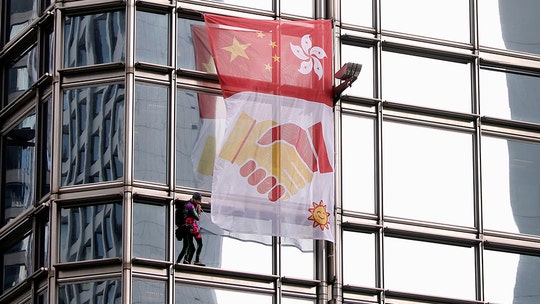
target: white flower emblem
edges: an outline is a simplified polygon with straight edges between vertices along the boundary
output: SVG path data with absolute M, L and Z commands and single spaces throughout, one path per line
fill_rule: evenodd
M 305 34 L 301 39 L 301 47 L 296 45 L 290 44 L 291 49 L 295 56 L 304 61 L 302 62 L 298 71 L 303 74 L 308 74 L 313 70 L 320 80 L 323 75 L 323 70 L 321 60 L 327 56 L 324 50 L 320 47 L 314 46 L 312 48 L 312 42 L 309 34 Z

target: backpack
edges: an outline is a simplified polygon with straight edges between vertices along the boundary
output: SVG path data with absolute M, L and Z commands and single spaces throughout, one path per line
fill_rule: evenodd
M 184 209 L 185 204 L 189 201 L 181 200 L 176 200 L 175 203 L 175 209 L 176 207 L 175 216 L 175 225 L 178 227 L 180 227 L 185 224 Z

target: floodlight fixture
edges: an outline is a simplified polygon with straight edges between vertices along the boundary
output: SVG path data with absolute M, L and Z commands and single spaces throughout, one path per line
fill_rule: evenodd
M 357 79 L 363 65 L 356 63 L 349 62 L 344 64 L 339 71 L 335 73 L 334 77 L 343 81 L 336 87 L 335 86 L 333 92 L 334 96 L 334 105 L 339 99 L 343 91 L 347 88 L 351 86 L 353 82 Z

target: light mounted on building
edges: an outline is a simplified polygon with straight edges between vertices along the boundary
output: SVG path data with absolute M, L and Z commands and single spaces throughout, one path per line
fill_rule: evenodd
M 333 92 L 334 96 L 334 105 L 340 98 L 343 91 L 352 85 L 353 82 L 357 79 L 363 65 L 356 63 L 349 62 L 344 64 L 339 71 L 335 73 L 334 77 L 343 81 L 337 86 L 334 88 Z

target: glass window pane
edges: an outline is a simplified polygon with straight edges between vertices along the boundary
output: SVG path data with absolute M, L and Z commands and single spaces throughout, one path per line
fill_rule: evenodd
M 362 69 L 356 81 L 348 88 L 344 91 L 342 95 L 350 95 L 357 96 L 374 97 L 374 93 L 373 85 L 374 87 L 373 72 L 373 48 L 368 48 L 348 45 L 343 43 L 341 47 L 342 63 L 343 64 L 350 62 L 362 64 Z
M 248 0 L 204 0 L 202 1 L 213 2 L 217 2 L 247 7 L 258 9 L 267 10 L 272 10 L 272 0 L 260 0 L 256 1 Z
M 107 12 L 81 16 L 69 16 L 65 18 L 64 43 L 64 67 L 74 67 L 114 62 L 125 61 L 125 15 L 124 11 L 117 11 L 115 12 Z
M 46 194 L 50 192 L 51 180 L 50 176 L 52 164 L 52 99 L 48 98 L 42 107 L 42 114 L 41 114 L 43 122 L 41 127 L 42 137 L 45 142 L 42 146 L 44 147 L 41 153 L 41 161 L 40 165 L 41 169 L 41 181 L 40 185 L 41 191 L 41 196 L 45 196 Z
M 415 56 L 406 55 L 390 52 L 383 52 L 382 65 L 383 97 L 386 100 L 426 107 L 447 110 L 470 113 L 472 108 L 471 103 L 471 90 L 470 65 Z
M 72 262 L 96 259 L 121 257 L 122 253 L 122 206 L 118 203 L 113 204 L 97 205 L 67 208 L 62 208 L 60 216 L 60 262 Z
M 375 236 L 372 234 L 344 231 L 343 234 L 343 279 L 345 285 L 352 285 L 372 287 L 376 287 L 375 276 L 376 271 L 375 260 Z
M 62 120 L 62 186 L 117 180 L 123 178 L 124 142 L 124 84 L 115 84 L 114 85 L 74 89 L 64 91 L 63 97 Z
M 475 300 L 475 270 L 474 249 L 440 244 L 386 237 L 384 249 L 385 288 L 392 290 L 439 296 Z
M 147 280 L 139 279 L 133 279 L 132 288 L 132 304 L 147 304 L 168 303 L 166 300 L 166 282 L 164 281 Z M 192 302 L 183 302 L 186 303 L 197 303 L 198 301 Z
M 32 235 L 30 234 L 21 239 L 14 244 L 4 249 L 3 250 L 2 262 L 3 270 L 3 280 L 2 292 L 24 281 L 32 271 L 31 267 L 33 258 L 31 249 L 32 241 Z
M 442 1 L 424 0 L 410 0 L 406 1 L 398 0 L 386 0 L 381 2 L 381 24 L 383 30 L 389 30 L 430 37 L 469 43 L 469 0 L 446 0 Z
M 7 90 L 5 92 L 5 105 L 10 103 L 29 89 L 38 79 L 38 60 L 37 56 L 36 45 L 33 45 L 19 57 L 16 58 L 9 63 L 9 67 L 6 71 L 5 78 Z
M 42 65 L 44 68 L 44 73 L 48 73 L 52 75 L 54 70 L 55 62 L 55 33 L 54 28 L 51 24 L 51 26 L 44 30 L 46 31 L 44 47 L 44 56 L 42 57 L 44 61 Z
M 197 65 L 195 63 L 194 34 L 193 28 L 205 28 L 204 22 L 186 19 L 179 18 L 177 25 L 177 68 L 191 69 L 193 70 L 197 69 Z M 207 37 L 204 35 L 205 31 L 200 31 L 194 30 L 198 32 L 196 33 L 201 33 L 201 35 L 195 37 Z M 204 44 L 201 42 L 207 40 L 203 38 L 198 45 L 202 47 Z M 201 51 L 200 54 L 204 54 L 208 52 Z
M 538 285 L 532 282 L 538 282 L 540 271 L 540 257 L 487 250 L 484 250 L 484 287 L 485 301 L 492 303 L 511 303 L 530 304 L 539 303 L 540 299 L 538 292 Z
M 116 280 L 96 281 L 71 284 L 60 284 L 58 288 L 58 304 L 83 303 L 120 303 L 121 299 L 122 285 L 121 280 Z
M 204 22 L 184 19 L 179 19 L 178 23 L 177 64 L 179 68 L 190 69 L 206 72 L 212 74 L 216 74 L 216 68 L 214 63 L 206 29 Z
M 134 173 L 135 179 L 139 180 L 167 184 L 167 168 L 168 152 L 167 148 L 168 112 L 168 87 L 150 85 L 138 83 L 135 89 L 135 116 L 134 120 L 135 124 L 134 131 Z
M 260 294 L 244 291 L 227 290 L 203 287 L 197 287 L 181 284 L 175 284 L 175 304 L 194 303 L 246 303 L 269 304 L 273 303 L 273 296 L 266 294 Z
M 343 208 L 347 210 L 374 213 L 375 199 L 375 140 L 374 136 L 375 132 L 375 123 L 373 119 L 344 114 L 342 117 L 342 137 L 341 141 L 342 145 L 342 178 L 343 204 Z
M 485 228 L 509 232 L 537 235 L 540 235 L 540 194 L 538 190 L 540 186 L 540 144 L 520 141 L 489 137 L 482 137 L 482 192 Z
M 166 260 L 166 255 L 167 227 L 166 223 L 167 207 L 163 205 L 154 205 L 139 203 L 135 203 L 133 207 L 133 257 L 144 258 L 159 260 Z
M 238 271 L 245 271 L 255 273 L 272 274 L 272 238 L 268 236 L 256 235 L 247 235 L 230 233 L 223 230 L 211 222 L 210 214 L 203 212 L 200 218 L 199 224 L 202 236 L 202 249 L 200 255 L 200 259 L 206 266 L 226 269 Z M 176 261 L 183 247 L 183 241 L 175 240 L 175 259 Z
M 282 297 L 281 302 L 281 304 L 315 304 L 316 302 L 316 300 L 300 299 L 286 297 Z
M 37 259 L 38 263 L 38 267 L 43 267 L 48 268 L 49 266 L 50 254 L 49 250 L 50 240 L 50 223 L 47 217 L 46 221 L 41 222 L 39 227 L 41 240 L 40 239 L 39 244 L 40 248 L 37 248 L 38 255 Z
M 169 45 L 168 41 L 169 33 L 169 14 L 159 14 L 142 11 L 137 11 L 136 16 L 136 61 L 139 61 L 153 63 L 164 65 L 168 65 L 169 59 Z
M 32 21 L 38 18 L 38 11 L 37 0 L 9 0 L 9 9 L 7 13 L 8 19 L 8 40 L 11 40 L 13 38 L 29 25 Z
M 372 0 L 341 0 L 341 20 L 343 23 L 347 23 L 369 27 L 372 27 L 373 22 L 372 19 Z
M 176 118 L 176 185 L 191 187 L 207 190 L 211 190 L 213 168 L 216 151 L 223 137 L 225 113 L 225 107 L 223 99 L 221 96 L 178 90 L 177 95 Z
M 315 254 L 312 246 L 303 252 L 300 248 L 292 245 L 281 245 L 281 276 L 290 277 L 311 279 L 315 279 Z
M 2 210 L 3 217 L 1 226 L 5 224 L 33 206 L 35 199 L 35 170 L 34 166 L 35 158 L 35 149 L 36 141 L 35 136 L 36 116 L 33 114 L 26 118 L 14 128 L 8 132 L 3 137 L 3 141 L 4 149 L 3 153 L 2 172 Z
M 314 5 L 315 0 L 294 0 L 296 1 L 280 0 L 281 9 L 282 13 L 298 15 L 308 17 L 313 17 L 315 12 Z
M 478 0 L 479 41 L 481 45 L 494 47 L 536 54 L 540 54 L 540 47 L 538 44 L 538 33 L 537 29 L 540 21 L 536 13 L 540 10 L 540 2 L 536 1 L 521 1 L 517 6 L 515 1 L 509 0 L 500 0 L 496 1 L 488 0 Z
M 482 69 L 480 71 L 480 107 L 482 116 L 483 115 L 535 123 L 540 123 L 540 105 L 537 97 L 540 93 L 540 77 L 511 73 L 507 73 Z
M 383 125 L 383 147 L 384 213 L 387 215 L 457 225 L 474 226 L 473 199 L 473 164 L 472 135 L 470 134 L 397 123 L 388 122 Z

